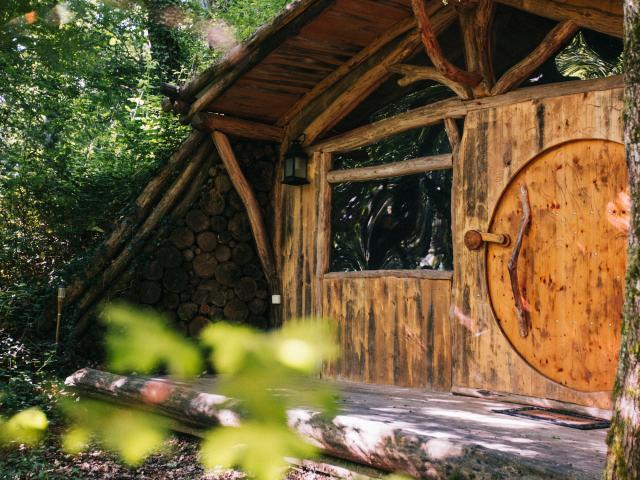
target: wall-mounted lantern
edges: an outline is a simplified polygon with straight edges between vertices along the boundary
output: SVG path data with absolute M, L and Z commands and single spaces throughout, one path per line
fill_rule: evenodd
M 309 183 L 307 176 L 307 168 L 308 156 L 299 140 L 295 140 L 287 152 L 284 158 L 284 175 L 282 183 L 290 185 L 304 185 Z

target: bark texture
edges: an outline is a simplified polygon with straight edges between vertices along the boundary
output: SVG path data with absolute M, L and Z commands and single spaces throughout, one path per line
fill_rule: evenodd
M 640 6 L 636 0 L 624 0 L 625 20 L 625 108 L 625 141 L 631 190 L 631 219 L 628 256 L 626 298 L 619 365 L 615 390 L 615 409 L 608 440 L 609 451 L 604 478 L 608 480 L 635 480 L 640 478 L 640 274 L 640 159 Z

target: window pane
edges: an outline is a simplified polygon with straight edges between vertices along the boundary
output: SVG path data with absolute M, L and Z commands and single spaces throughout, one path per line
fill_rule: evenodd
M 334 185 L 332 203 L 332 244 L 331 271 L 354 271 L 388 269 L 420 269 L 453 270 L 453 257 L 451 225 L 451 192 L 452 170 L 443 170 L 423 174 L 357 183 L 345 183 Z

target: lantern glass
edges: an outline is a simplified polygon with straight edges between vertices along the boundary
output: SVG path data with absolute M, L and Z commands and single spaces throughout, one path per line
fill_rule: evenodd
M 284 174 L 283 183 L 291 185 L 301 185 L 308 184 L 307 175 L 307 155 L 299 142 L 295 142 L 287 153 L 284 160 Z

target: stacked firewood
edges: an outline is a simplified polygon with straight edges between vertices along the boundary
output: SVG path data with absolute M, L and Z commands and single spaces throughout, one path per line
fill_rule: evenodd
M 135 301 L 152 306 L 168 314 L 180 328 L 194 336 L 209 322 L 220 319 L 262 327 L 267 327 L 269 314 L 268 287 L 256 251 L 246 211 L 222 164 L 217 160 L 207 170 L 208 178 L 204 181 L 199 194 L 183 215 L 172 219 L 160 238 L 145 249 L 145 256 L 136 268 L 134 285 L 128 296 Z M 266 218 L 270 218 L 270 192 L 272 188 L 276 152 L 271 145 L 246 142 L 237 142 L 234 148 L 244 173 L 251 184 Z

